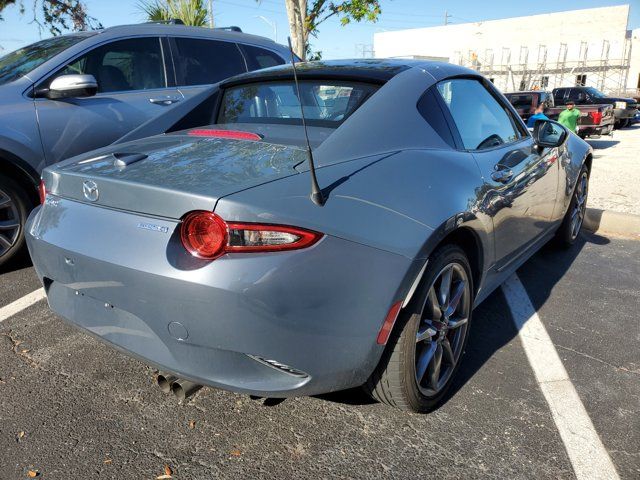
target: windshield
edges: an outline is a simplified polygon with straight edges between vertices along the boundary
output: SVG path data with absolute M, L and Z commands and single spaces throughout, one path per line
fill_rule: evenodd
M 86 38 L 86 34 L 82 35 L 69 35 L 58 37 L 54 37 L 34 43 L 0 57 L 0 85 L 13 81 L 25 75 L 46 61 L 68 48 Z
M 217 123 L 264 123 L 301 124 L 301 112 L 294 81 L 251 84 L 230 88 L 225 91 Z M 300 92 L 304 109 L 305 119 L 308 125 L 336 128 L 350 115 L 372 94 L 376 91 L 377 87 L 372 85 L 359 83 L 316 81 L 300 81 Z
M 586 90 L 588 94 L 596 98 L 604 98 L 607 96 L 595 88 L 593 87 L 587 87 Z

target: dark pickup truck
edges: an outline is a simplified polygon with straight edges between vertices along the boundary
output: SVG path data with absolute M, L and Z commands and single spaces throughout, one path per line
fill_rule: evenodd
M 580 111 L 581 115 L 578 124 L 578 135 L 583 138 L 605 135 L 609 135 L 614 127 L 614 112 L 613 107 L 609 104 L 602 104 L 598 105 L 580 105 L 575 107 Z M 559 115 L 565 108 L 564 106 L 560 107 L 555 107 L 554 98 L 550 92 L 542 91 L 521 91 L 523 92 L 505 93 L 506 97 L 521 117 L 526 123 L 529 118 L 535 111 L 538 105 L 544 104 L 544 114 L 549 118 L 553 120 L 557 120 Z
M 611 105 L 614 110 L 615 121 L 614 128 L 624 128 L 630 124 L 638 110 L 638 102 L 633 98 L 627 98 L 611 97 L 606 95 L 593 87 L 576 86 L 572 87 L 555 88 L 552 92 L 555 105 L 565 105 L 567 101 L 572 100 L 582 112 L 584 105 L 596 105 L 607 104 Z

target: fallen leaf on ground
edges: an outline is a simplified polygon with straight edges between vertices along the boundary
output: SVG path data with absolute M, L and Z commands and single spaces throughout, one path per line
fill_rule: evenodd
M 163 474 L 163 475 L 158 476 L 157 475 L 156 480 L 163 480 L 170 479 L 174 478 L 170 475 Z
M 193 420 L 189 421 L 189 427 L 190 429 L 194 429 L 196 424 L 197 423 Z
M 33 478 L 37 477 L 39 474 L 40 473 L 36 470 L 29 470 L 27 473 L 28 477 Z
M 20 439 L 23 438 L 25 436 L 25 432 L 24 431 L 20 431 L 17 436 L 19 440 Z
M 241 456 L 241 451 L 236 449 L 237 450 L 232 450 L 230 453 L 230 455 L 235 456 Z
M 171 476 L 173 472 L 169 465 L 164 464 L 164 474 L 170 476 Z
M 106 464 L 110 464 L 112 463 L 112 459 L 108 458 L 109 459 L 105 459 L 103 463 Z
M 22 349 L 20 353 L 25 354 L 29 352 L 31 350 L 29 349 Z

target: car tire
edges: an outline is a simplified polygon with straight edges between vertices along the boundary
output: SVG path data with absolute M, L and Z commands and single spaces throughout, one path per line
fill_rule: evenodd
M 573 245 L 577 239 L 583 224 L 586 213 L 586 206 L 588 197 L 589 179 L 589 171 L 586 165 L 583 165 L 577 180 L 568 209 L 556 234 L 556 240 L 561 247 L 567 248 Z
M 24 233 L 24 227 L 29 213 L 32 207 L 32 203 L 23 188 L 11 179 L 2 176 L 0 179 L 0 266 L 5 264 L 23 250 L 25 242 Z
M 375 400 L 400 409 L 420 413 L 432 411 L 440 405 L 450 386 L 461 361 L 468 337 L 473 305 L 474 289 L 470 266 L 464 251 L 456 245 L 447 245 L 440 248 L 429 258 L 427 268 L 412 301 L 402 311 L 378 365 L 364 387 Z M 448 277 L 449 287 L 445 288 Z

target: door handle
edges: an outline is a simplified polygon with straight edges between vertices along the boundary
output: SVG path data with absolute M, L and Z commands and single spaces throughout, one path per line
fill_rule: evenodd
M 168 95 L 166 96 L 150 98 L 149 101 L 154 104 L 167 106 L 177 102 L 182 98 L 175 96 Z
M 502 169 L 492 172 L 491 177 L 494 181 L 501 183 L 506 183 L 512 178 L 513 174 L 513 172 L 509 169 Z

